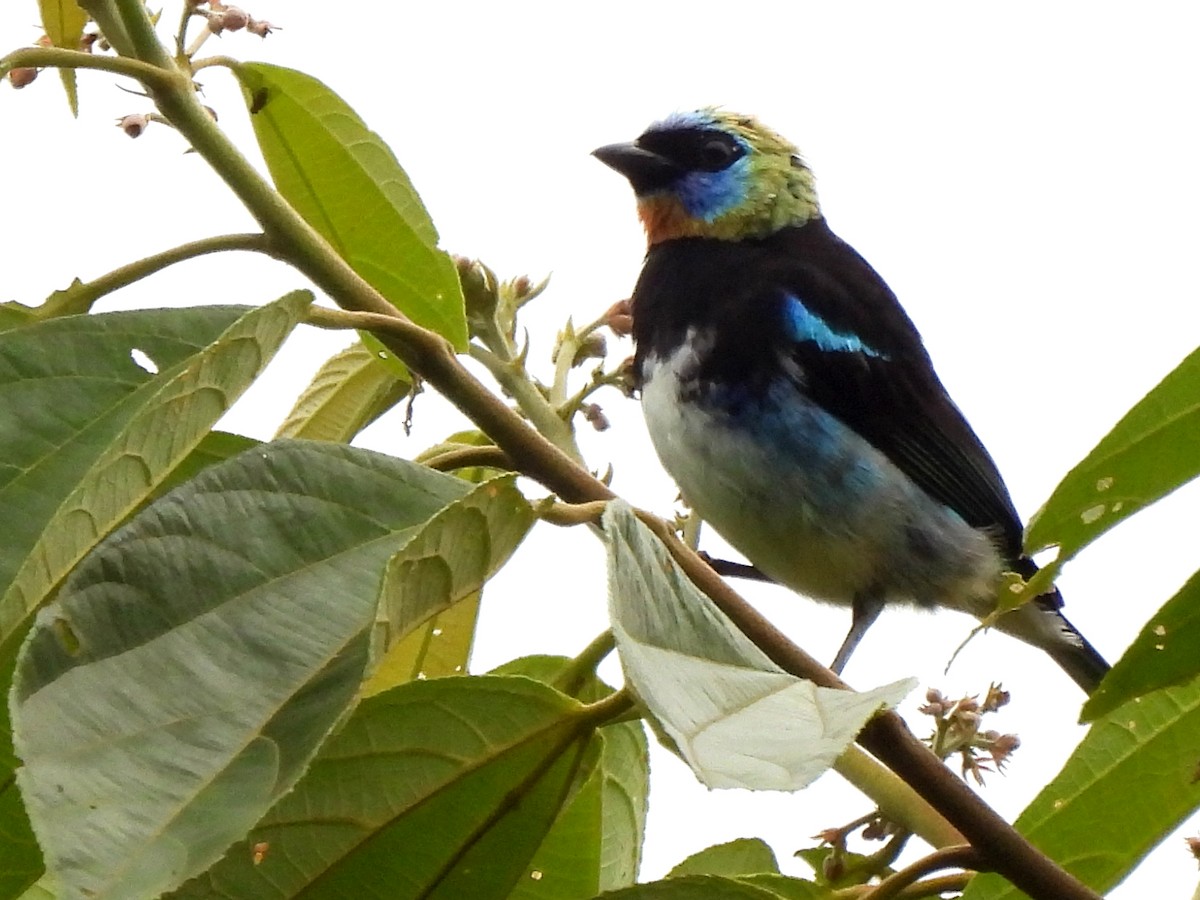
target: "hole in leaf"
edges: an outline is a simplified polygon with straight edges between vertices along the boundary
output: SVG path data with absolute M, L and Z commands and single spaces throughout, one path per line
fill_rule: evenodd
M 135 364 L 150 374 L 158 374 L 159 368 L 152 358 L 142 350 L 138 348 L 134 348 L 130 350 L 130 355 Z

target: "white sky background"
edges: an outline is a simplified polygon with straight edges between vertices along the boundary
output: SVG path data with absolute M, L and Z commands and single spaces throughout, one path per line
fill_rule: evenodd
M 626 182 L 588 155 L 599 144 L 631 139 L 669 111 L 713 104 L 754 113 L 798 143 L 815 172 L 827 220 L 887 278 L 923 334 L 944 382 L 994 455 L 1026 518 L 1123 413 L 1200 342 L 1200 223 L 1200 129 L 1196 125 L 1200 7 L 1187 4 L 1044 4 L 738 3 L 469 3 L 405 4 L 248 1 L 249 12 L 284 27 L 264 43 L 246 34 L 211 40 L 206 50 L 300 67 L 332 86 L 390 143 L 427 203 L 447 250 L 481 258 L 503 276 L 554 273 L 549 291 L 529 312 L 533 365 L 547 375 L 553 332 L 568 315 L 588 322 L 633 287 L 644 246 Z M 112 125 L 118 116 L 148 108 L 104 74 L 81 73 L 81 121 L 71 121 L 54 74 L 48 72 L 23 93 L 0 87 L 0 190 L 5 226 L 0 248 L 0 299 L 36 303 L 53 289 L 194 238 L 253 228 L 253 223 L 198 157 L 161 125 L 133 143 Z M 1077 689 L 1043 654 L 998 634 L 977 639 L 946 675 L 945 662 L 973 623 L 964 617 L 886 612 L 847 668 L 848 680 L 865 687 L 913 674 L 951 694 L 982 691 L 995 678 L 1013 692 L 1013 704 L 990 724 L 1023 738 L 1006 776 L 991 778 L 983 797 L 1011 819 L 1053 775 L 1085 732 L 1073 725 L 1082 698 Z M 1071 566 L 1060 581 L 1070 617 L 1112 661 L 1194 569 L 1200 491 L 1186 489 L 1106 536 Z M 603 552 L 583 528 L 561 533 L 545 525 L 487 592 L 475 669 L 533 652 L 573 654 L 605 627 Z M 658 752 L 643 876 L 656 878 L 691 851 L 742 835 L 767 838 L 791 872 L 805 869 L 787 858 L 815 832 L 865 812 L 869 805 L 831 774 L 800 795 L 706 792 L 673 756 Z M 259 303 L 302 282 L 270 260 L 229 255 L 189 263 L 102 303 L 99 309 L 212 302 Z M 614 487 L 633 502 L 669 513 L 675 490 L 658 468 L 635 404 L 612 393 L 598 396 L 615 427 L 582 437 L 592 467 L 615 467 Z M 294 341 L 226 424 L 233 430 L 268 438 L 315 367 L 345 339 L 309 333 Z M 850 619 L 847 611 L 819 607 L 780 588 L 738 585 L 808 651 L 831 659 Z M 1175 836 L 1112 897 L 1191 896 L 1196 864 Z M 410 456 L 459 425 L 427 394 L 417 404 L 417 433 L 406 439 L 395 416 L 369 429 L 361 444 Z M 240 101 L 225 71 L 201 73 L 209 101 L 244 147 L 255 152 Z M 35 39 L 35 3 L 0 5 L 0 53 Z M 917 732 L 925 733 L 914 696 L 904 709 Z

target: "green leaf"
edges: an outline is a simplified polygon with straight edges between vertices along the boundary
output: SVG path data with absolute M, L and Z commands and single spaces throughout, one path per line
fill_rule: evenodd
M 1200 474 L 1200 455 L 1195 450 L 1200 441 L 1200 350 L 1194 352 L 1136 404 L 1081 462 L 1061 482 L 1027 527 L 1026 548 L 1031 552 L 1054 546 L 1060 547 L 1057 563 L 1065 562 L 1107 530 Z
M 798 878 L 769 873 L 738 876 L 738 880 L 744 883 L 771 891 L 783 900 L 832 900 L 836 896 L 831 888 Z
M 1015 825 L 1032 843 L 1090 887 L 1103 894 L 1120 881 L 1155 845 L 1168 835 L 1200 805 L 1200 785 L 1196 778 L 1196 748 L 1200 746 L 1200 684 L 1152 693 L 1122 707 L 1095 724 L 1059 774 L 1020 815 Z M 995 900 L 1025 896 L 998 875 L 979 875 L 972 879 L 962 900 Z
M 0 542 L 0 585 L 8 587 L 54 514 L 85 475 L 129 427 L 131 418 L 155 399 L 164 386 L 209 345 L 251 312 L 251 308 L 230 306 L 172 310 L 150 310 L 58 319 L 0 334 L 0 519 L 6 523 L 5 541 Z M 130 354 L 137 347 L 155 361 L 160 372 L 155 376 L 135 363 Z M 6 633 L 24 612 L 12 616 L 0 605 L 1 634 Z
M 480 676 L 411 682 L 364 700 L 339 732 L 328 741 L 303 778 L 221 862 L 171 896 L 181 898 L 287 898 L 298 896 L 441 900 L 504 898 L 520 876 L 558 811 L 572 781 L 577 777 L 592 730 L 582 705 L 541 684 L 521 677 Z
M 52 877 L 46 874 L 19 896 L 19 900 L 59 900 L 60 894 Z
M 574 790 L 528 866 L 526 873 L 507 900 L 588 900 L 598 892 L 632 885 L 636 880 L 644 835 L 649 785 L 649 753 L 644 730 L 637 721 L 605 726 L 591 738 L 598 749 L 598 760 Z M 535 656 L 513 661 L 498 668 L 494 674 L 523 674 L 555 687 L 572 660 L 561 657 Z M 612 688 L 593 675 L 585 681 L 578 695 L 590 703 L 612 694 Z
M 195 476 L 208 467 L 224 461 L 259 445 L 260 441 L 238 434 L 214 430 L 208 433 L 194 449 L 178 464 L 158 487 L 152 496 L 156 497 L 161 496 Z
M 617 500 L 608 504 L 602 523 L 608 544 L 610 617 L 627 680 L 697 776 L 708 787 L 740 787 L 763 790 L 799 790 L 833 765 L 871 716 L 901 700 L 916 683 L 911 678 L 870 691 L 858 692 L 822 688 L 782 671 L 720 612 L 683 574 L 660 541 L 638 520 L 628 504 Z
M 81 37 L 88 20 L 88 16 L 75 0 L 39 0 L 39 5 L 43 27 L 53 46 L 72 50 L 79 50 Z M 73 116 L 78 116 L 78 102 L 75 69 L 60 68 L 59 73 L 64 85 L 69 105 Z
M 12 696 L 15 744 L 24 764 L 17 777 L 49 866 L 70 895 L 153 896 L 206 868 L 295 782 L 325 734 L 355 694 L 364 670 L 382 568 L 414 528 L 467 491 L 461 481 L 404 461 L 341 445 L 287 441 L 263 445 L 209 469 L 155 503 L 105 540 L 73 573 L 55 602 L 43 610 L 21 654 Z
M 342 442 L 348 442 L 364 428 L 402 399 L 411 388 L 411 379 L 404 380 L 359 340 L 327 360 L 301 395 L 276 434 L 278 438 L 301 438 Z
M 312 227 L 322 234 L 353 269 L 413 321 L 446 337 L 459 351 L 466 348 L 467 336 L 464 304 L 457 271 L 449 256 L 437 248 L 437 233 L 414 188 L 389 147 L 328 87 L 305 73 L 260 63 L 241 63 L 234 70 L 243 87 L 256 136 L 277 189 Z
M 265 308 L 223 307 L 139 311 L 59 318 L 0 334 L 0 519 L 5 525 L 0 550 L 0 688 L 7 695 L 18 650 L 28 630 L 31 615 L 75 564 L 116 524 L 152 494 L 263 367 L 308 306 L 309 294 L 293 294 Z M 14 784 L 8 703 L 0 704 L 0 832 L 10 837 L 0 843 L 0 872 L 32 872 L 42 865 Z M 153 375 L 131 357 L 136 348 L 159 369 Z
M 19 792 L 15 783 L 15 773 L 10 771 L 0 792 L 0 897 L 7 898 L 19 897 L 41 877 L 44 870 L 41 851 L 34 836 Z
M 8 521 L 19 520 L 0 554 L 7 589 L 0 600 L 0 655 L 6 654 L 23 635 L 28 616 L 54 591 L 75 564 L 164 480 L 199 444 L 214 423 L 258 375 L 312 302 L 309 292 L 294 292 L 267 306 L 241 313 L 210 345 L 173 364 L 156 354 L 154 334 L 131 334 L 119 328 L 164 325 L 163 317 L 67 317 L 0 336 L 0 405 L 9 413 L 0 424 L 0 440 L 9 467 L 0 479 L 0 511 Z M 145 355 L 158 374 L 147 381 L 117 369 L 138 369 L 130 349 Z M 89 338 L 98 332 L 107 339 L 106 346 L 91 345 Z M 173 311 L 181 325 L 191 318 L 182 311 Z
M 670 871 L 667 877 L 677 877 L 687 875 L 718 875 L 730 877 L 763 873 L 779 873 L 778 863 L 772 848 L 760 839 L 754 838 L 744 838 L 712 846 L 689 856 Z
M 484 483 L 428 521 L 388 563 L 382 586 L 373 641 L 373 658 L 382 662 L 363 690 L 368 695 L 415 678 L 465 672 L 473 636 L 478 593 L 486 581 L 505 563 L 536 521 L 533 510 L 515 486 L 515 476 L 507 475 Z M 441 618 L 464 602 L 471 604 L 459 619 Z
M 30 307 L 15 301 L 0 302 L 0 332 L 7 331 L 36 323 L 39 319 L 34 307 Z
M 1164 687 L 1182 684 L 1200 675 L 1200 655 L 1196 652 L 1200 644 L 1200 573 L 1196 573 L 1162 608 L 1151 617 L 1138 636 L 1084 705 L 1080 720 L 1090 721 L 1105 715 L 1128 701 Z
M 602 894 L 603 900 L 781 900 L 782 896 L 769 889 L 751 884 L 741 880 L 708 875 L 691 875 L 642 884 Z

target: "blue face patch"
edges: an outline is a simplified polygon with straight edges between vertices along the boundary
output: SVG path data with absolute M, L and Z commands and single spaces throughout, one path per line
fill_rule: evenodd
M 680 178 L 670 189 L 679 199 L 689 216 L 710 223 L 745 200 L 749 157 L 743 157 L 730 166 L 720 171 L 692 171 Z
M 806 307 L 800 299 L 790 294 L 785 297 L 784 318 L 785 326 L 790 336 L 795 340 L 801 342 L 814 342 L 822 351 L 859 353 L 876 358 L 887 358 L 854 335 L 836 331 L 825 321 Z

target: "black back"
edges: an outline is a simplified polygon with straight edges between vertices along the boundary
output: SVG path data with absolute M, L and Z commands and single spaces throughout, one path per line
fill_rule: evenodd
M 1021 559 L 1023 529 L 995 464 L 938 379 L 918 333 L 885 282 L 856 251 L 832 233 L 822 218 L 798 227 L 786 228 L 765 239 L 733 241 L 691 237 L 653 245 L 633 295 L 633 313 L 638 373 L 649 355 L 668 356 L 684 339 L 689 327 L 711 336 L 715 343 L 698 364 L 699 381 L 738 385 L 748 391 L 763 390 L 778 377 L 792 377 L 805 394 L 880 450 L 924 491 L 957 512 L 970 526 L 991 529 L 1011 563 Z M 823 349 L 812 340 L 796 340 L 785 321 L 789 294 L 836 332 L 858 338 L 871 352 Z

